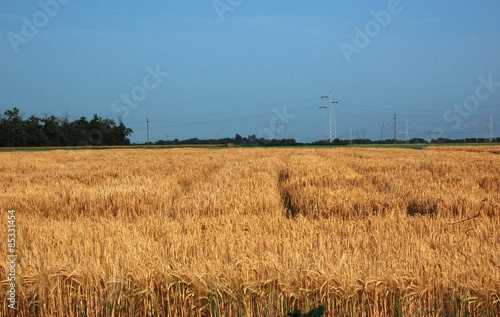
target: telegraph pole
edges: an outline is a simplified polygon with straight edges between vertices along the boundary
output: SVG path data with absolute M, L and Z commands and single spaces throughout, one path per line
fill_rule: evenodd
M 149 121 L 147 117 L 147 144 L 149 147 Z

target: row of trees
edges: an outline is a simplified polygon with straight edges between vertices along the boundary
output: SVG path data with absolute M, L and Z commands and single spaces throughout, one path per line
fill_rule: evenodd
M 17 107 L 11 110 L 7 110 L 2 114 L 0 114 L 0 147 L 30 147 L 53 146 L 79 146 L 102 145 L 127 145 L 131 143 L 128 137 L 133 131 L 127 127 L 121 122 L 117 125 L 113 119 L 104 119 L 94 114 L 92 119 L 89 121 L 84 117 L 70 122 L 67 116 L 61 119 L 51 115 L 46 115 L 42 118 L 33 115 L 25 120 Z
M 215 144 L 231 144 L 238 145 L 271 146 L 280 146 L 299 145 L 294 139 L 275 139 L 271 140 L 263 138 L 258 138 L 254 135 L 243 137 L 238 134 L 236 134 L 234 138 L 225 138 L 204 140 L 204 139 L 193 138 L 185 140 L 159 140 L 153 144 L 160 145 L 192 145 Z
M 307 145 L 322 146 L 345 146 L 351 144 L 357 144 L 390 145 L 394 144 L 394 139 L 378 140 L 363 139 L 345 140 L 335 139 L 332 143 L 328 140 L 321 140 L 308 143 L 302 143 L 298 142 L 294 139 L 271 139 L 258 138 L 254 135 L 246 137 L 241 137 L 238 133 L 234 138 L 204 139 L 193 138 L 184 140 L 159 140 L 154 143 L 150 142 L 151 145 L 192 145 L 215 144 L 232 144 L 246 146 L 303 146 Z M 464 139 L 458 139 L 454 140 L 445 138 L 440 138 L 429 141 L 422 138 L 414 138 L 408 141 L 402 140 L 397 140 L 395 144 L 420 144 L 463 143 Z M 467 139 L 468 143 L 482 142 L 481 143 L 491 142 L 491 139 L 483 139 Z

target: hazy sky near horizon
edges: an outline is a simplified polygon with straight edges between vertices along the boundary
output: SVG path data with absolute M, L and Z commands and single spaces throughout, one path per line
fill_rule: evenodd
M 497 126 L 500 117 L 500 0 L 464 1 L 460 0 L 426 1 L 299 1 L 223 0 L 173 1 L 111 1 L 43 0 L 19 2 L 0 1 L 0 111 L 18 107 L 25 116 L 51 114 L 62 117 L 66 110 L 73 119 L 94 114 L 117 120 L 120 116 L 126 125 L 134 130 L 131 142 L 144 142 L 146 138 L 146 117 L 150 120 L 150 140 L 222 137 L 240 135 L 273 136 L 277 122 L 286 122 L 286 134 L 304 142 L 327 138 L 328 112 L 319 106 L 325 106 L 329 83 L 336 103 L 337 136 L 347 139 L 352 128 L 354 137 L 381 138 L 381 120 L 390 120 L 397 113 L 399 138 L 404 138 L 408 121 L 411 137 L 429 137 L 429 132 L 439 132 L 442 137 L 463 138 L 467 121 L 470 136 L 486 137 L 489 132 L 491 114 Z M 277 138 L 284 138 L 284 123 L 278 123 Z M 391 138 L 391 124 L 385 123 L 384 138 Z

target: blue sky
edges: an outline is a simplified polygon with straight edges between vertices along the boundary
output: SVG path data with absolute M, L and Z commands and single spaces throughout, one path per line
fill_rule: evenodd
M 150 119 L 150 138 L 154 141 L 160 139 L 246 135 L 267 136 L 274 133 L 277 121 L 285 121 L 287 134 L 303 142 L 327 138 L 328 112 L 321 108 L 330 83 L 336 104 L 337 133 L 340 138 L 349 138 L 349 131 L 374 139 L 381 138 L 381 120 L 390 120 L 397 113 L 399 138 L 404 138 L 405 124 L 409 124 L 410 137 L 429 137 L 428 132 L 439 132 L 442 137 L 463 138 L 467 121 L 469 136 L 488 136 L 491 114 L 497 126 L 500 116 L 500 1 L 313 1 L 205 0 L 176 2 L 164 1 L 110 1 L 45 0 L 38 2 L 0 2 L 0 111 L 17 106 L 26 116 L 50 114 L 61 116 L 67 111 L 73 120 L 83 116 L 90 118 L 94 113 L 117 120 L 121 116 L 125 124 L 134 130 L 132 142 L 144 142 L 146 138 L 146 118 Z M 277 137 L 284 138 L 284 124 L 279 123 Z M 391 125 L 385 124 L 384 138 L 390 138 Z M 356 51 L 342 51 L 348 46 Z

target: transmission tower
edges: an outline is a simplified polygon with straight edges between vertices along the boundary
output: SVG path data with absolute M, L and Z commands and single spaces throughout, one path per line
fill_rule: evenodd
M 287 121 L 277 121 L 279 120 L 275 121 L 275 137 L 273 138 L 277 139 L 278 129 L 279 126 L 282 125 L 283 125 L 284 133 L 284 139 L 286 139 L 286 125 Z
M 165 140 L 173 140 L 175 136 L 175 132 L 165 132 L 164 134 Z
M 328 96 L 324 96 L 321 98 L 326 99 L 327 99 L 327 106 L 325 107 L 319 107 L 329 110 L 329 142 L 332 143 L 334 139 L 337 139 L 337 132 L 335 114 L 335 110 L 333 105 L 338 103 L 337 101 L 333 101 L 331 89 L 331 84 L 329 87 L 329 94 Z
M 393 124 L 395 122 L 393 121 L 381 120 L 380 122 L 379 120 L 379 125 L 380 123 L 382 127 L 381 128 L 381 140 L 383 140 L 384 134 L 384 125 L 387 123 Z
M 218 130 L 211 130 L 210 133 L 210 138 L 211 140 L 218 139 L 219 139 L 219 135 L 220 131 Z
M 429 136 L 431 142 L 433 140 L 432 136 L 435 135 L 437 137 L 437 141 L 438 140 L 441 133 L 437 131 L 430 131 L 426 133 L 429 135 Z
M 470 124 L 475 127 L 476 143 L 479 143 L 478 132 L 478 122 L 474 122 L 470 123 Z
M 407 120 L 406 122 L 406 130 L 403 132 L 399 132 L 399 134 L 405 135 L 406 139 L 405 137 L 405 143 L 408 144 L 409 144 L 409 130 L 410 130 L 409 126 L 409 122 Z

